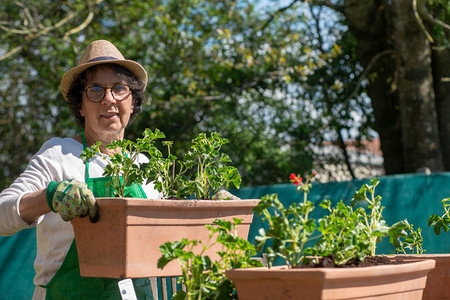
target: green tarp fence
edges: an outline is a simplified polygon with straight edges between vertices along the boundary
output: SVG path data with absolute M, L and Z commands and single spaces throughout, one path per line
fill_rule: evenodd
M 383 215 L 388 224 L 407 218 L 410 223 L 414 224 L 414 228 L 421 227 L 424 240 L 424 249 L 429 253 L 450 253 L 450 232 L 436 236 L 431 228 L 427 226 L 428 217 L 435 213 L 439 214 L 443 212 L 441 202 L 443 198 L 450 197 L 450 173 L 438 173 L 430 175 L 416 174 L 385 176 L 380 178 L 380 183 L 376 191 L 378 195 L 382 196 L 384 209 Z M 1 299 L 31 299 L 34 288 L 33 281 L 34 273 L 33 264 L 36 252 L 35 229 L 22 231 L 11 237 L 0 237 L 0 289 L 2 293 Z M 369 182 L 368 179 L 342 182 L 314 183 L 308 198 L 313 202 L 317 203 L 324 199 L 328 199 L 335 203 L 341 199 L 348 203 L 355 192 L 364 184 Z M 281 185 L 261 186 L 231 191 L 238 196 L 245 199 L 259 198 L 265 195 L 276 193 L 281 201 L 286 205 L 302 199 L 302 195 L 296 191 L 296 187 L 291 184 L 279 184 Z M 263 225 L 260 218 L 255 216 L 250 230 L 249 239 L 252 243 L 258 231 Z M 385 240 L 377 248 L 377 254 L 388 254 L 395 253 L 395 249 Z M 316 209 L 320 212 L 320 208 Z

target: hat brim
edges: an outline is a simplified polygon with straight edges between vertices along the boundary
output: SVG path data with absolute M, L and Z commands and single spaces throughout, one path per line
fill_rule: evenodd
M 67 95 L 71 86 L 73 82 L 82 72 L 91 67 L 97 65 L 110 63 L 119 65 L 125 68 L 131 72 L 136 78 L 144 84 L 144 91 L 146 87 L 148 79 L 147 73 L 143 67 L 138 63 L 134 61 L 130 60 L 110 59 L 112 60 L 105 60 L 90 62 L 76 66 L 71 69 L 64 74 L 61 81 L 61 90 L 64 98 L 67 103 L 68 101 Z

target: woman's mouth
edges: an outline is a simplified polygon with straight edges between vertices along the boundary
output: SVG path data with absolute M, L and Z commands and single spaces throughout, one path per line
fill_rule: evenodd
M 101 117 L 108 119 L 111 119 L 119 115 L 117 114 L 119 113 L 113 112 L 109 112 L 111 113 L 105 113 L 101 114 Z

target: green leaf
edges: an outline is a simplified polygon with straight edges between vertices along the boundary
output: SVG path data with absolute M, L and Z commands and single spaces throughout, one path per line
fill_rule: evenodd
M 433 226 L 434 228 L 434 232 L 436 235 L 440 235 L 441 231 L 442 230 L 446 232 L 448 232 L 450 223 L 450 218 L 443 218 L 435 214 L 433 214 L 428 220 L 428 225 L 429 227 Z

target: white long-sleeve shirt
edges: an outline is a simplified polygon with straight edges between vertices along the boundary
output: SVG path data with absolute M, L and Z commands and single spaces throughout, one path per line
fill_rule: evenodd
M 74 238 L 73 228 L 70 222 L 63 221 L 58 213 L 50 212 L 40 217 L 31 224 L 27 224 L 20 215 L 19 204 L 24 194 L 45 189 L 51 181 L 59 182 L 68 179 L 74 179 L 85 183 L 85 173 L 86 167 L 80 156 L 84 146 L 72 138 L 51 138 L 41 148 L 31 159 L 25 170 L 14 182 L 11 186 L 0 193 L 0 235 L 6 236 L 11 235 L 23 229 L 36 227 L 37 253 L 34 265 L 36 273 L 34 283 L 37 287 L 33 299 L 40 299 L 45 297 L 45 290 L 38 285 L 47 285 L 61 265 Z M 100 158 L 96 157 L 89 162 L 89 178 L 101 177 L 107 162 Z M 153 184 L 142 185 L 147 198 L 160 199 L 162 195 L 154 189 Z M 142 153 L 138 158 L 137 164 L 149 161 Z

